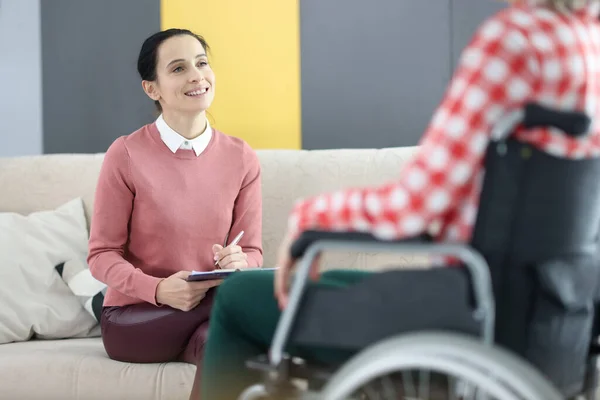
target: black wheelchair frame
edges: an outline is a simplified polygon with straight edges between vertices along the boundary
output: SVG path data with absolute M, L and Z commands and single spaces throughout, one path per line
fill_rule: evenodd
M 265 392 L 276 397 L 292 393 L 290 379 L 307 379 L 311 388 L 320 388 L 333 374 L 336 366 L 313 366 L 300 359 L 288 356 L 284 350 L 289 342 L 335 346 L 341 344 L 359 350 L 377 340 L 411 331 L 444 330 L 467 333 L 479 338 L 488 346 L 499 346 L 509 350 L 533 365 L 568 399 L 584 393 L 591 400 L 598 385 L 596 365 L 600 351 L 597 339 L 600 331 L 595 307 L 598 301 L 600 265 L 597 253 L 600 224 L 600 158 L 571 160 L 554 157 L 511 137 L 518 124 L 527 129 L 550 127 L 572 136 L 582 137 L 590 130 L 591 121 L 585 114 L 554 110 L 538 104 L 528 104 L 524 109 L 513 112 L 495 128 L 485 159 L 485 176 L 473 238 L 470 244 L 434 243 L 426 237 L 391 242 L 379 240 L 368 234 L 307 231 L 292 245 L 291 256 L 300 261 L 291 288 L 289 305 L 282 314 L 268 355 L 246 362 L 249 368 L 263 372 Z M 460 260 L 465 268 L 441 268 L 415 272 L 425 277 L 425 284 L 446 282 L 459 276 L 459 270 L 471 293 L 464 302 L 452 303 L 457 291 L 450 291 L 438 300 L 451 303 L 462 310 L 436 327 L 436 317 L 422 320 L 419 326 L 403 327 L 405 322 L 387 318 L 376 328 L 354 329 L 343 337 L 331 333 L 334 327 L 328 328 L 326 318 L 317 317 L 327 303 L 331 314 L 343 311 L 335 305 L 358 296 L 357 307 L 374 307 L 365 296 L 398 274 L 406 274 L 410 271 L 381 272 L 373 275 L 391 274 L 357 289 L 350 289 L 342 293 L 307 291 L 308 272 L 314 259 L 323 252 L 335 250 L 426 254 L 452 256 Z M 569 334 L 576 337 L 565 346 Z

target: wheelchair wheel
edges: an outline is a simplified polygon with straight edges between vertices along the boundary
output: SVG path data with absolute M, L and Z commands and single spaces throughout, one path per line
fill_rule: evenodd
M 483 399 L 488 400 L 564 400 L 560 393 L 538 372 L 523 360 L 499 348 L 486 346 L 475 338 L 446 333 L 419 333 L 396 337 L 382 341 L 362 351 L 346 363 L 325 386 L 319 397 L 328 400 L 370 399 L 443 400 Z

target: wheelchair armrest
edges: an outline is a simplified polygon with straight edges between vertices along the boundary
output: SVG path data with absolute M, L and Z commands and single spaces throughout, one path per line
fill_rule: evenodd
M 317 242 L 323 241 L 345 243 L 349 245 L 355 244 L 372 243 L 379 243 L 393 245 L 401 243 L 421 243 L 432 242 L 432 236 L 425 234 L 411 238 L 395 241 L 385 241 L 377 238 L 372 234 L 360 232 L 339 232 L 323 231 L 309 230 L 302 233 L 296 241 L 291 245 L 291 257 L 295 259 L 303 257 L 310 246 Z
M 288 305 L 283 311 L 277 326 L 269 353 L 270 362 L 274 366 L 279 365 L 284 357 L 283 351 L 291 331 L 293 323 L 308 281 L 308 277 L 311 266 L 316 256 L 324 250 L 391 252 L 395 253 L 417 253 L 433 255 L 452 256 L 462 261 L 471 275 L 476 305 L 476 317 L 482 321 L 483 329 L 482 335 L 484 343 L 491 345 L 493 341 L 495 307 L 489 267 L 482 255 L 468 245 L 456 243 L 432 243 L 424 236 L 398 241 L 381 241 L 368 234 L 355 234 L 311 231 L 304 234 L 294 243 L 291 252 L 292 258 L 300 259 L 296 274 L 290 288 Z

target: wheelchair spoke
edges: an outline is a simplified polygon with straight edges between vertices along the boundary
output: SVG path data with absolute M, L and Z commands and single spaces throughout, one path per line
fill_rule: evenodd
M 462 399 L 467 400 L 474 400 L 474 393 L 476 392 L 476 388 L 472 387 L 469 383 L 463 381 L 459 381 L 457 385 L 457 390 L 458 394 Z
M 455 378 L 449 376 L 447 377 L 448 385 L 448 399 L 451 400 L 458 400 L 456 396 L 457 388 L 457 383 Z
M 421 399 L 428 399 L 429 397 L 430 374 L 429 371 L 420 370 L 419 373 L 419 383 L 418 398 Z
M 495 396 L 491 395 L 487 390 L 473 382 L 455 378 L 451 375 L 441 374 L 427 370 L 413 370 L 400 371 L 379 377 L 361 386 L 348 400 L 498 400 Z
M 412 398 L 417 399 L 417 395 L 413 381 L 411 371 L 404 371 L 400 374 L 402 374 L 403 388 L 403 394 L 405 398 L 414 399 Z
M 379 394 L 376 389 L 373 388 L 372 385 L 368 385 L 364 387 L 364 391 L 367 396 L 367 399 L 370 400 L 380 400 L 380 398 Z
M 392 399 L 394 400 L 399 398 L 397 391 L 392 379 L 390 376 L 386 376 L 381 379 L 384 393 L 384 398 L 387 399 Z

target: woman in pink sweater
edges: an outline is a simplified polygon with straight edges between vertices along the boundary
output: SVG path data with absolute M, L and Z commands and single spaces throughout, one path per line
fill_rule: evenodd
M 223 268 L 250 268 L 262 265 L 261 229 L 262 215 L 260 164 L 255 153 L 243 140 L 228 136 L 211 127 L 205 115 L 215 96 L 215 77 L 207 59 L 208 46 L 203 38 L 186 30 L 172 29 L 152 35 L 143 43 L 138 60 L 138 69 L 145 93 L 154 100 L 161 114 L 156 121 L 114 141 L 106 153 L 97 185 L 90 234 L 88 262 L 93 276 L 108 285 L 101 321 L 103 342 L 110 358 L 127 362 L 157 362 L 182 361 L 198 365 L 196 377 L 190 398 L 198 400 L 201 355 L 206 336 L 214 291 L 221 281 L 187 282 L 186 278 L 192 270 L 207 271 L 215 268 L 215 260 Z M 241 231 L 245 233 L 238 245 L 223 247 Z

